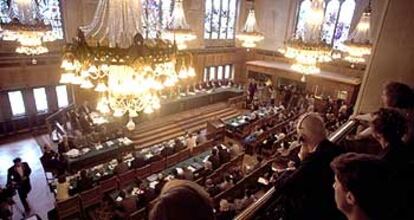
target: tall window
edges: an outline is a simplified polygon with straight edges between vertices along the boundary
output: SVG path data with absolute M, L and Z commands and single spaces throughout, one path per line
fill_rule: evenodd
M 205 0 L 205 23 L 204 39 L 234 39 L 235 33 L 235 27 L 237 11 L 238 0 Z
M 341 49 L 343 47 L 343 43 L 347 38 L 349 34 L 350 25 L 354 14 L 355 6 L 356 5 L 355 0 L 328 0 L 325 6 L 325 15 L 324 22 L 322 28 L 322 39 L 329 44 L 333 45 L 333 47 Z M 303 34 L 305 21 L 308 14 L 310 12 L 311 2 L 310 0 L 302 0 L 299 6 L 298 13 L 298 18 L 296 28 L 296 32 L 297 36 L 301 36 L 301 32 Z
M 142 2 L 143 14 L 142 21 L 143 19 L 144 35 L 145 38 L 156 38 L 160 34 L 162 30 L 166 28 L 168 24 L 171 20 L 172 11 L 174 6 L 174 0 L 141 0 Z
M 26 113 L 25 106 L 22 93 L 21 91 L 15 91 L 11 92 L 8 92 L 8 96 L 11 107 L 13 117 L 14 116 L 20 116 L 25 114 Z
M 37 112 L 44 112 L 48 110 L 48 106 L 47 97 L 46 93 L 45 88 L 34 88 L 33 91 L 35 102 Z
M 40 12 L 41 15 L 45 21 L 51 24 L 53 33 L 57 39 L 63 39 L 62 19 L 59 0 L 35 0 L 38 4 Z M 8 4 L 9 0 L 0 0 L 0 18 L 2 23 L 5 23 L 10 22 L 10 18 L 8 16 L 8 8 L 9 10 Z
M 214 80 L 221 80 L 226 79 L 233 80 L 234 78 L 233 69 L 233 65 L 231 64 L 226 64 L 228 65 L 215 66 L 205 67 L 204 70 L 203 80 L 205 81 Z
M 65 107 L 69 105 L 68 95 L 66 85 L 58 85 L 60 86 L 56 86 L 56 90 L 57 98 L 58 107 L 61 108 Z

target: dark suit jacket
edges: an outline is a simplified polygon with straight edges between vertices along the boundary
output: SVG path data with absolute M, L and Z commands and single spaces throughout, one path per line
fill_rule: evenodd
M 29 193 L 31 189 L 31 185 L 30 180 L 31 169 L 27 163 L 25 162 L 22 163 L 23 172 L 23 176 L 27 178 L 23 179 L 17 171 L 15 165 L 9 168 L 8 170 L 7 181 L 7 185 L 12 184 L 12 182 L 16 183 L 17 188 L 27 193 Z
M 319 145 L 314 153 L 308 156 L 292 174 L 286 178 L 280 178 L 276 183 L 276 188 L 279 193 L 275 195 L 274 200 L 278 200 L 275 210 L 284 210 L 276 215 L 283 215 L 282 219 L 294 219 L 296 220 L 307 219 L 330 220 L 345 219 L 336 207 L 334 196 L 334 190 L 332 186 L 334 182 L 334 174 L 330 167 L 330 162 L 337 156 L 343 152 L 341 148 L 332 143 L 327 140 L 323 140 Z

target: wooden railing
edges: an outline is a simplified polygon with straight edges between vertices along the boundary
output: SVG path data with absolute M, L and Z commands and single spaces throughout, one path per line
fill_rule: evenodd
M 52 114 L 45 119 L 47 128 L 48 129 L 48 133 L 51 134 L 52 130 L 56 128 L 58 129 L 58 132 L 62 134 L 60 130 L 63 129 L 64 132 L 63 126 L 58 123 L 56 123 L 61 116 L 65 114 L 69 111 L 75 108 L 75 104 L 72 104 L 68 106 L 64 108 L 63 108 Z M 61 126 L 58 126 L 59 125 Z

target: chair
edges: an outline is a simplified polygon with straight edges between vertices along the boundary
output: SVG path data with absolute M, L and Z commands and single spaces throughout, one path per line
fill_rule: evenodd
M 127 218 L 130 220 L 143 220 L 147 219 L 147 217 L 146 208 L 143 208 L 130 214 L 131 215 Z
M 80 199 L 82 210 L 84 216 L 87 216 L 87 210 L 93 207 L 100 207 L 102 202 L 102 196 L 100 192 L 101 192 L 101 186 L 98 185 L 98 186 L 84 192 L 80 193 Z
M 130 170 L 126 172 L 118 175 L 119 184 L 119 188 L 122 189 L 131 184 L 132 183 L 136 182 L 137 178 L 136 180 L 135 170 Z
M 110 178 L 99 182 L 101 189 L 101 195 L 103 195 L 115 190 L 118 188 L 118 181 L 116 176 Z
M 178 163 L 180 155 L 178 154 L 180 153 L 176 153 L 168 157 L 167 158 L 167 167 L 170 167 Z
M 81 216 L 81 205 L 80 201 L 79 196 L 75 196 L 68 199 L 61 201 L 57 201 L 55 205 L 57 214 L 58 215 L 58 219 L 73 219 L 74 216 Z
M 150 172 L 153 173 L 157 173 L 163 170 L 164 168 L 165 170 L 166 163 L 165 159 L 164 159 L 157 161 L 153 162 L 150 166 Z
M 143 179 L 151 174 L 150 165 L 146 165 L 146 166 L 139 168 L 135 169 L 135 176 L 140 179 Z

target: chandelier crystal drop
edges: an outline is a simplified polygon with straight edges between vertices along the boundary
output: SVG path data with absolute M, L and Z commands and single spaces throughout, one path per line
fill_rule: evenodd
M 61 65 L 63 72 L 61 76 L 61 83 L 67 83 L 78 85 L 82 88 L 93 90 L 101 94 L 97 104 L 97 110 L 105 114 L 112 112 L 113 116 L 120 117 L 127 115 L 130 119 L 126 127 L 132 130 L 136 127 L 132 118 L 139 116 L 141 112 L 149 114 L 161 107 L 160 92 L 166 88 L 175 86 L 178 81 L 194 76 L 195 72 L 192 66 L 192 56 L 188 53 L 178 51 L 175 43 L 160 39 L 145 40 L 140 33 L 141 28 L 139 20 L 142 10 L 138 0 L 100 0 L 94 19 L 91 24 L 81 27 L 75 40 L 66 46 L 64 55 Z M 115 23 L 112 19 L 118 19 Z
M 11 0 L 9 8 L 8 15 L 11 21 L 10 23 L 2 23 L 1 26 L 2 32 L 0 35 L 3 41 L 15 41 L 19 43 L 19 45 L 16 49 L 17 53 L 29 55 L 37 55 L 47 53 L 48 49 L 42 44 L 45 42 L 50 42 L 56 40 L 56 38 L 53 33 L 51 25 L 45 22 L 46 20 L 42 17 L 36 0 Z
M 189 26 L 186 19 L 183 6 L 183 0 L 176 0 L 174 6 L 174 8 L 172 14 L 171 21 L 165 31 L 162 32 L 162 38 L 176 43 L 179 50 L 182 50 L 187 48 L 186 42 L 191 41 L 196 39 L 196 35 L 192 33 L 192 31 Z
M 252 7 L 249 11 L 244 27 L 241 33 L 236 36 L 238 40 L 242 41 L 242 47 L 248 48 L 252 48 L 256 47 L 256 43 L 263 40 L 264 38 L 263 34 L 259 31 L 258 25 L 256 19 L 254 7 Z
M 324 0 L 313 0 L 311 3 L 311 12 L 307 13 L 307 17 L 305 20 L 304 30 L 294 37 L 286 42 L 286 48 L 279 50 L 279 52 L 283 53 L 285 57 L 294 60 L 294 64 L 292 64 L 291 69 L 296 71 L 305 75 L 315 74 L 320 72 L 319 63 L 328 62 L 332 61 L 331 54 L 331 47 L 321 39 L 323 21 L 324 19 Z
M 344 42 L 346 56 L 343 58 L 347 61 L 353 63 L 366 63 L 366 57 L 371 54 L 372 42 L 372 38 L 370 25 L 372 12 L 371 5 L 371 1 L 368 6 L 363 13 L 353 33 L 349 36 L 348 40 Z

